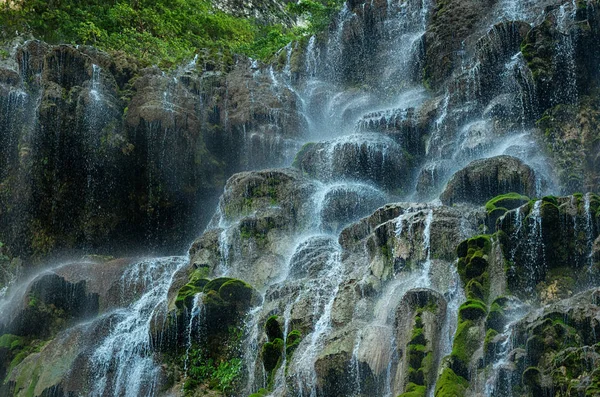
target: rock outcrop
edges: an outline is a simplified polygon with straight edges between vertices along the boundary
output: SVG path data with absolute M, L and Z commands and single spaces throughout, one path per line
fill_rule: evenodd
M 473 161 L 466 167 L 452 176 L 440 198 L 443 203 L 447 205 L 458 203 L 469 203 L 481 205 L 494 197 L 504 193 L 514 192 L 533 197 L 538 193 L 538 185 L 535 173 L 531 168 L 518 159 L 510 156 L 500 156 L 487 159 Z

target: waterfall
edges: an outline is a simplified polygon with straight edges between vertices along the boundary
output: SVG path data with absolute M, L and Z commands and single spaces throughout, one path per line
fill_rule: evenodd
M 439 199 L 442 190 L 477 191 L 478 184 L 536 188 L 523 194 L 540 198 L 557 190 L 554 174 L 560 159 L 549 161 L 545 141 L 549 134 L 538 126 L 550 117 L 541 103 L 576 105 L 584 96 L 576 89 L 580 83 L 574 30 L 578 2 L 569 2 L 548 8 L 546 2 L 500 0 L 485 9 L 486 20 L 471 21 L 458 2 L 437 2 L 431 0 L 345 1 L 327 32 L 307 35 L 277 51 L 271 64 L 238 56 L 221 69 L 199 71 L 198 56 L 168 74 L 149 67 L 137 77 L 157 85 L 153 90 L 135 81 L 124 83 L 112 71 L 116 66 L 88 55 L 81 92 L 73 106 L 83 117 L 86 188 L 80 192 L 89 216 L 83 222 L 91 248 L 103 202 L 110 139 L 124 139 L 143 154 L 134 158 L 120 147 L 113 148 L 124 164 L 143 171 L 143 197 L 122 196 L 147 213 L 138 219 L 152 226 L 154 235 L 168 222 L 176 225 L 189 214 L 168 212 L 199 186 L 216 189 L 228 175 L 226 173 L 244 170 L 229 179 L 208 228 L 189 248 L 189 256 L 143 259 L 125 268 L 119 281 L 121 300 L 103 307 L 84 323 L 57 324 L 57 340 L 72 329 L 88 337 L 75 361 L 89 373 L 81 392 L 92 396 L 157 396 L 168 393 L 179 395 L 197 391 L 242 397 L 253 395 L 319 397 L 339 394 L 353 397 L 435 394 L 439 374 L 448 369 L 472 390 L 488 396 L 511 396 L 513 371 L 516 380 L 515 339 L 540 318 L 547 302 L 536 302 L 537 289 L 555 265 L 547 244 L 553 233 L 546 213 L 553 211 L 573 223 L 588 273 L 593 274 L 599 199 L 594 194 L 577 195 L 569 208 L 562 197 L 531 200 L 511 196 L 495 209 L 484 192 L 478 202 L 456 202 L 456 206 Z M 25 114 L 41 105 L 48 112 L 51 84 L 37 92 L 13 88 L 0 105 L 0 197 L 14 164 L 28 161 L 27 143 L 43 137 L 37 121 L 23 122 Z M 548 70 L 543 71 L 564 78 L 553 82 L 560 88 L 554 99 L 540 94 L 540 73 L 524 40 L 543 19 L 561 34 L 548 51 Z M 457 357 L 453 344 L 466 318 L 476 339 L 490 331 L 490 304 L 506 293 L 506 322 L 469 354 L 470 360 Z M 476 161 L 506 155 L 526 169 L 475 169 L 473 178 L 460 187 L 452 186 L 452 176 Z M 0 287 L 0 313 L 27 306 L 29 284 Z M 83 282 L 103 305 L 105 283 L 93 283 L 75 271 L 68 276 Z M 232 360 L 240 363 L 227 376 L 229 390 L 216 385 L 215 374 Z M 69 180 L 60 181 L 52 169 L 41 170 L 48 186 L 57 195 Z M 11 376 L 26 374 L 32 358 L 14 366 L 6 387 L 18 387 Z M 207 164 L 207 175 L 187 171 L 183 157 Z M 125 118 L 121 105 L 152 98 Z M 202 348 L 227 351 L 198 364 Z M 34 224 L 35 244 L 42 245 L 50 232 Z M 229 281 L 253 296 L 226 295 Z M 443 18 L 450 17 L 465 23 L 450 33 Z M 493 241 L 495 254 L 468 246 Z M 220 327 L 211 335 L 211 306 Z M 531 307 L 511 296 L 531 295 Z M 222 158 L 210 157 L 211 150 L 229 152 Z M 269 323 L 277 322 L 277 335 L 270 335 Z M 212 374 L 198 380 L 199 367 Z M 131 84 L 140 97 L 128 98 Z M 33 346 L 43 359 L 46 347 Z M 62 135 L 49 137 L 57 147 Z M 571 302 L 554 305 L 557 313 Z M 182 132 L 182 140 L 172 141 L 171 136 Z M 29 132 L 25 136 L 16 131 L 17 125 Z M 235 317 L 238 323 L 228 323 L 222 318 Z M 189 206 L 205 207 L 203 199 Z M 520 289 L 504 288 L 513 281 Z
M 188 374 L 189 355 L 193 345 L 194 330 L 198 325 L 202 325 L 206 320 L 204 314 L 205 308 L 203 303 L 204 293 L 199 293 L 194 295 L 193 304 L 189 317 L 189 321 L 186 328 L 187 332 L 187 343 L 184 364 L 184 378 L 186 378 Z
M 142 288 L 142 293 L 139 298 L 129 306 L 110 314 L 111 318 L 109 333 L 95 348 L 90 357 L 90 363 L 93 375 L 90 396 L 103 396 L 109 394 L 116 396 L 135 396 L 144 395 L 153 396 L 156 392 L 159 369 L 152 355 L 151 329 L 153 325 L 152 320 L 157 311 L 166 311 L 166 297 L 175 272 L 187 263 L 187 257 L 173 257 L 151 259 L 139 262 L 130 267 L 122 278 L 121 284 L 123 293 L 132 288 Z
M 511 313 L 503 330 L 500 334 L 495 337 L 496 342 L 493 359 L 490 370 L 491 372 L 485 382 L 485 396 L 508 397 L 513 397 L 512 383 L 510 379 L 511 368 L 512 362 L 509 356 L 515 347 L 516 332 L 515 328 L 518 322 L 522 320 L 528 313 L 528 306 L 520 302 L 511 302 L 512 307 L 506 309 Z

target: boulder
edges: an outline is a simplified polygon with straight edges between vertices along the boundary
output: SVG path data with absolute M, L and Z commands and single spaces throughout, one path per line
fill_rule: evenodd
M 360 181 L 373 184 L 378 187 L 391 192 L 401 192 L 409 187 L 412 159 L 410 155 L 400 145 L 390 138 L 377 134 L 358 134 L 341 137 L 331 141 L 306 144 L 297 155 L 294 162 L 294 166 L 313 177 L 326 182 L 345 180 Z
M 474 161 L 453 175 L 440 197 L 441 201 L 446 205 L 452 205 L 456 203 L 469 203 L 479 205 L 485 204 L 490 199 L 503 193 L 514 192 L 533 197 L 538 193 L 536 175 L 532 168 L 525 164 L 520 160 L 514 157 L 505 155 Z

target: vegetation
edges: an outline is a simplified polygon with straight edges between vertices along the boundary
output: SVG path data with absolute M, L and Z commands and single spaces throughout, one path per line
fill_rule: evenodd
M 17 32 L 28 33 L 51 43 L 64 43 L 93 45 L 106 51 L 124 51 L 146 63 L 169 67 L 198 54 L 206 58 L 230 58 L 232 53 L 240 53 L 266 61 L 278 50 L 291 41 L 325 30 L 333 14 L 342 4 L 342 0 L 304 0 L 301 4 L 290 3 L 287 8 L 274 15 L 275 23 L 231 15 L 218 9 L 208 0 L 113 0 L 109 1 L 79 0 L 46 1 L 40 0 L 20 0 L 12 7 L 4 7 L 0 12 L 0 24 L 3 38 L 9 38 Z M 306 20 L 305 26 L 299 26 L 291 21 Z

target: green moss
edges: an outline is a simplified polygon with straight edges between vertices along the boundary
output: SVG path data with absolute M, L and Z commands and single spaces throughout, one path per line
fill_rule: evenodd
M 461 305 L 459 309 L 459 317 L 461 321 L 470 320 L 477 320 L 486 316 L 487 312 L 486 306 L 481 300 L 470 299 Z
M 411 382 L 405 387 L 405 392 L 399 395 L 398 397 L 425 397 L 426 393 L 426 386 L 420 385 Z
M 476 280 L 470 280 L 466 287 L 465 286 L 465 290 L 467 297 L 467 299 L 471 299 L 482 300 L 485 298 L 485 292 L 483 286 Z
M 251 300 L 254 292 L 252 286 L 240 280 L 235 279 L 233 280 L 229 280 L 222 284 L 219 290 L 219 294 L 225 301 L 234 303 L 247 302 Z
M 496 348 L 495 344 L 492 343 L 493 339 L 498 335 L 497 331 L 493 329 L 488 329 L 486 333 L 486 336 L 484 342 L 484 352 L 486 359 L 487 362 L 491 362 L 495 357 L 496 353 Z
M 301 331 L 295 330 L 288 334 L 286 341 L 286 355 L 288 359 L 288 363 L 293 354 L 299 345 L 302 339 L 302 336 L 300 332 Z
M 273 342 L 272 341 L 277 338 L 282 339 L 283 337 L 283 332 L 280 324 L 278 320 L 278 316 L 274 315 L 269 317 L 265 323 L 265 331 L 267 335 L 269 341 Z
M 495 197 L 490 200 L 485 204 L 485 208 L 488 214 L 497 209 L 511 210 L 519 207 L 529 202 L 529 197 L 514 192 L 500 195 Z
M 223 277 L 219 278 L 216 278 L 209 282 L 204 286 L 203 291 L 206 293 L 210 291 L 219 291 L 222 285 L 229 281 L 236 280 L 232 278 Z
M 263 345 L 262 352 L 262 358 L 265 370 L 268 372 L 270 372 L 277 368 L 280 364 L 280 361 L 282 356 L 284 343 L 282 339 L 277 338 L 271 342 L 268 342 Z
M 409 345 L 423 345 L 427 342 L 425 338 L 424 329 L 422 328 L 414 328 L 413 331 Z
M 461 397 L 466 395 L 466 391 L 469 385 L 468 381 L 455 373 L 449 368 L 445 368 L 439 378 L 436 384 L 435 393 L 435 397 Z
M 456 250 L 458 259 L 459 258 L 463 258 L 467 256 L 468 250 L 468 240 L 464 240 L 458 245 Z
M 500 332 L 503 330 L 506 320 L 503 308 L 497 303 L 499 302 L 494 302 L 490 307 L 489 313 L 486 322 L 486 327 Z
M 1 336 L 0 337 L 0 348 L 5 348 L 11 350 L 22 347 L 24 338 L 19 336 L 9 334 L 5 334 Z
M 465 270 L 465 276 L 468 280 L 481 276 L 485 272 L 488 266 L 488 261 L 478 254 L 482 254 L 482 251 L 477 251 L 472 257 L 468 264 L 466 265 Z
M 262 388 L 257 391 L 257 392 L 250 395 L 249 397 L 263 397 L 268 395 L 269 393 L 266 389 Z
M 458 361 L 458 364 L 466 369 L 473 353 L 476 351 L 480 343 L 477 337 L 478 332 L 477 326 L 472 321 L 468 320 L 460 323 L 457 328 L 452 350 L 451 357 Z
M 546 196 L 542 198 L 542 202 L 545 202 L 553 204 L 556 206 L 558 205 L 558 202 L 557 197 L 553 196 Z
M 522 383 L 529 388 L 535 393 L 539 393 L 541 390 L 541 374 L 540 370 L 536 367 L 529 367 L 522 373 Z

